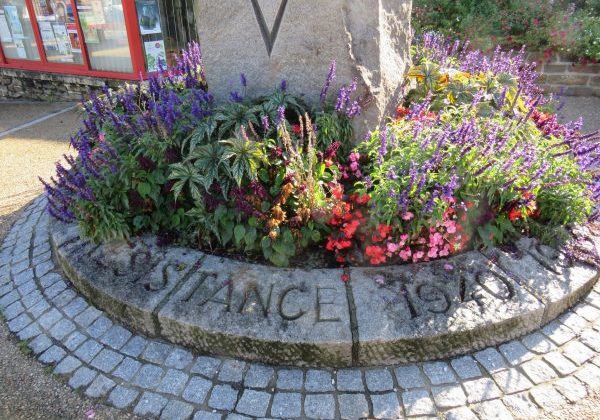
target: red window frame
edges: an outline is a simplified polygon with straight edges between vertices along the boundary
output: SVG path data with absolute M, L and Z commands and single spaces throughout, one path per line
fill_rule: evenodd
M 0 43 L 0 69 L 4 68 L 76 75 L 113 79 L 132 80 L 148 77 L 146 70 L 140 31 L 138 25 L 137 11 L 133 0 L 123 0 L 122 3 L 126 29 L 131 56 L 133 69 L 133 73 L 128 73 L 93 70 L 90 63 L 85 42 L 85 38 L 81 26 L 75 0 L 69 0 L 71 4 L 82 48 L 83 64 L 76 64 L 54 63 L 47 60 L 32 0 L 25 0 L 40 58 L 38 61 L 18 59 L 10 59 L 5 56 Z

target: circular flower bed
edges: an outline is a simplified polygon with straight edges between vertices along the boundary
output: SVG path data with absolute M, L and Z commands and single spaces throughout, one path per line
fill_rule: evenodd
M 285 80 L 270 95 L 254 98 L 245 96 L 246 78 L 241 74 L 239 90 L 232 92 L 228 104 L 216 104 L 205 83 L 199 46 L 191 45 L 174 68 L 161 70 L 147 85 L 127 85 L 117 92 L 107 89 L 84 104 L 86 115 L 83 128 L 71 139 L 78 156 L 66 158 L 69 168 L 58 165 L 57 178 L 46 184 L 50 214 L 65 222 L 77 221 L 85 235 L 98 242 L 129 238 L 147 232 L 157 233 L 162 244 L 174 242 L 212 252 L 277 264 L 366 265 L 430 261 L 473 249 L 510 242 L 521 234 L 534 235 L 546 243 L 567 240 L 567 227 L 595 217 L 599 188 L 597 166 L 599 158 L 597 136 L 580 134 L 581 122 L 559 124 L 551 100 L 544 98 L 536 84 L 534 66 L 524 62 L 524 51 L 516 54 L 497 51 L 492 58 L 429 33 L 413 50 L 413 66 L 407 74 L 405 93 L 394 116 L 356 145 L 351 119 L 360 113 L 362 103 L 351 98 L 358 83 L 345 84 L 331 100 L 329 93 L 335 78 L 335 62 L 331 67 L 318 105 L 312 107 L 288 91 Z

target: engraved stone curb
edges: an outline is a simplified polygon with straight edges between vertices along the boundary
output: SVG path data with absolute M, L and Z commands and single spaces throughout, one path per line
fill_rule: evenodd
M 150 235 L 124 243 L 95 245 L 80 237 L 76 226 L 53 221 L 49 224 L 51 241 L 59 265 L 79 290 L 98 307 L 137 331 L 203 352 L 269 363 L 303 366 L 375 366 L 450 357 L 502 343 L 533 331 L 553 320 L 591 290 L 598 278 L 597 270 L 579 263 L 570 264 L 563 253 L 541 245 L 529 237 L 519 241 L 513 254 L 497 249 L 470 252 L 444 260 L 427 263 L 377 268 L 352 268 L 347 271 L 352 279 L 346 286 L 340 281 L 341 269 L 284 269 L 240 262 L 189 249 L 155 247 L 156 239 Z M 590 238 L 590 246 L 598 247 L 597 241 Z
M 279 366 L 208 356 L 159 340 L 140 335 L 114 322 L 77 293 L 52 262 L 47 215 L 42 213 L 46 201 L 36 200 L 15 224 L 0 246 L 0 311 L 10 331 L 25 342 L 39 361 L 54 368 L 54 373 L 72 388 L 99 402 L 148 418 L 174 419 L 285 418 L 374 418 L 381 419 L 426 416 L 449 419 L 492 418 L 534 418 L 585 398 L 600 389 L 600 283 L 583 296 L 583 300 L 545 326 L 519 339 L 452 359 L 380 367 L 339 369 Z M 404 267 L 413 271 L 409 280 L 385 276 L 385 270 L 364 269 L 364 279 L 382 288 L 403 288 L 409 292 L 415 316 L 435 322 L 435 313 L 447 307 L 447 299 L 440 297 L 453 291 L 456 272 L 450 276 L 448 289 L 419 289 L 422 277 L 431 273 L 424 268 Z M 499 276 L 487 274 L 478 280 L 472 277 L 458 283 L 459 298 L 452 301 L 449 311 L 454 311 L 463 296 L 466 303 L 473 304 L 472 310 L 489 299 L 484 293 L 510 298 L 507 278 L 501 280 Z M 171 289 L 171 296 L 191 296 L 188 301 L 204 298 L 181 261 L 174 269 L 183 278 L 181 286 Z M 306 309 L 301 290 L 292 289 L 284 299 L 283 313 L 292 320 Z M 322 306 L 321 319 L 331 321 L 338 317 L 335 295 L 326 293 L 320 298 Z M 251 290 L 242 309 L 257 317 L 263 309 L 250 281 L 240 290 Z M 299 270 L 286 270 L 292 279 L 312 281 L 307 273 Z M 161 278 L 147 277 L 143 283 L 151 290 L 165 283 Z M 353 307 L 360 298 L 359 292 L 348 287 L 348 307 Z M 194 272 L 214 271 L 209 259 L 204 258 Z M 54 235 L 59 247 L 73 241 L 69 235 Z M 351 321 L 353 339 L 358 336 L 358 316 Z M 463 258 L 484 263 L 483 256 L 465 254 Z M 235 300 L 247 295 L 232 293 L 231 308 L 236 308 Z M 380 289 L 364 288 L 379 299 Z M 155 311 L 160 314 L 165 307 L 159 304 Z M 403 330 L 390 329 L 396 336 Z M 435 274 L 439 268 L 426 268 Z

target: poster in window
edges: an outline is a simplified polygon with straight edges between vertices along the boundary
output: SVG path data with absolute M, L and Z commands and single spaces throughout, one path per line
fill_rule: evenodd
M 136 7 L 141 35 L 156 34 L 161 34 L 162 32 L 161 28 L 159 8 L 156 0 L 136 0 Z
M 52 26 L 51 22 L 47 21 L 39 21 L 38 24 L 39 24 L 40 34 L 43 41 L 44 47 L 48 50 L 58 50 L 58 47 L 55 35 Z
M 26 52 L 24 44 L 22 40 L 15 40 L 15 44 L 17 55 L 20 58 L 27 58 L 27 52 Z
M 148 41 L 144 43 L 146 58 L 147 69 L 149 72 L 158 71 L 158 66 L 159 62 L 166 63 L 166 55 L 164 41 L 162 40 L 158 40 L 156 41 Z
M 59 52 L 64 55 L 70 55 L 71 44 L 67 30 L 65 24 L 53 24 L 53 29 L 56 37 L 56 41 L 58 46 Z M 72 58 L 68 61 L 72 61 Z
M 3 10 L 0 10 L 0 39 L 4 42 L 12 42 L 12 35 L 10 31 L 6 17 Z
M 8 5 L 4 7 L 6 17 L 11 29 L 13 39 L 21 39 L 25 38 L 23 28 L 19 16 L 18 10 L 16 6 L 12 5 Z
M 68 34 L 69 40 L 71 47 L 71 51 L 74 53 L 81 53 L 81 46 L 80 39 L 78 34 L 77 29 L 75 24 L 67 24 L 66 28 Z
M 92 0 L 84 2 L 78 6 L 79 18 L 86 43 L 95 44 L 101 43 L 98 31 L 100 30 L 104 31 L 106 28 L 106 21 L 101 1 Z

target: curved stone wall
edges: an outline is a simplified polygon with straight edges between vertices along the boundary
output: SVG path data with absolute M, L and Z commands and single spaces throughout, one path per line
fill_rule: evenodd
M 271 363 L 305 366 L 369 366 L 443 358 L 507 341 L 531 331 L 547 323 L 569 307 L 592 288 L 598 278 L 598 271 L 586 265 L 568 263 L 564 255 L 529 239 L 521 239 L 512 254 L 496 249 L 483 253 L 473 251 L 446 260 L 420 264 L 378 268 L 352 268 L 347 271 L 352 280 L 346 284 L 341 282 L 342 269 L 282 269 L 233 261 L 182 248 L 157 248 L 153 237 L 139 238 L 130 243 L 95 245 L 80 238 L 77 227 L 54 222 L 50 229 L 55 258 L 76 287 L 95 304 L 134 329 L 199 351 Z M 590 237 L 588 246 L 600 249 L 597 238 Z

